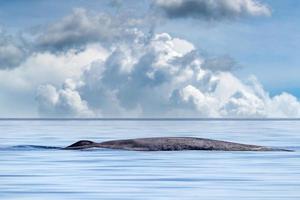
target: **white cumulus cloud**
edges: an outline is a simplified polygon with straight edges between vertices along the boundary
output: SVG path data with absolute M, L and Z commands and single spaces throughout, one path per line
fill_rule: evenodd
M 38 107 L 40 112 L 41 113 L 48 117 L 62 116 L 71 117 L 89 117 L 93 116 L 93 112 L 88 109 L 87 104 L 83 99 L 82 101 L 80 94 L 75 90 L 76 86 L 71 80 L 66 80 L 66 83 L 62 89 L 58 90 L 51 85 L 43 85 L 38 88 L 38 92 L 37 99 L 39 103 Z
M 78 79 L 74 80 L 76 86 L 63 87 L 55 89 L 52 95 L 44 95 L 50 86 L 42 87 L 38 92 L 39 102 L 40 110 L 44 115 L 48 111 L 52 114 L 61 115 L 61 109 L 66 114 L 86 115 L 87 113 L 99 116 L 120 117 L 118 116 L 161 117 L 275 117 L 295 117 L 300 115 L 300 103 L 294 96 L 285 93 L 272 97 L 266 92 L 257 80 L 253 77 L 246 82 L 239 80 L 231 71 L 228 61 L 223 59 L 210 61 L 210 58 L 206 58 L 199 54 L 192 43 L 179 38 L 174 38 L 166 33 L 154 35 L 149 41 L 140 36 L 132 43 L 117 43 L 111 46 L 109 55 L 103 60 L 96 61 L 87 66 Z M 44 102 L 53 102 L 53 99 L 63 99 L 63 105 L 69 105 L 62 108 L 60 100 L 44 105 Z M 63 97 L 62 94 L 67 96 L 70 98 Z M 214 63 L 208 65 L 209 61 Z M 53 108 L 49 109 L 50 104 Z

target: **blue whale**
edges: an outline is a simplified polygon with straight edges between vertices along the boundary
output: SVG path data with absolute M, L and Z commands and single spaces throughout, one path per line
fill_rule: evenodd
M 173 151 L 194 150 L 217 151 L 290 151 L 290 150 L 253 145 L 245 144 L 216 140 L 200 138 L 190 137 L 156 137 L 152 138 L 140 138 L 136 139 L 114 140 L 97 143 L 92 141 L 86 140 L 81 140 L 71 145 L 64 148 L 65 149 L 75 150 L 78 149 L 99 148 L 118 149 L 122 150 L 143 151 Z

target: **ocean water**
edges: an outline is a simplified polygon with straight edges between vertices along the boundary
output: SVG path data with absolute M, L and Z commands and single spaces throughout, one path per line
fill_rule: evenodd
M 45 200 L 80 199 L 88 200 L 125 199 L 132 200 L 139 199 L 222 200 L 231 200 L 235 199 L 252 200 L 266 199 L 271 200 L 300 200 L 300 121 L 95 121 L 21 121 L 5 120 L 0 122 L 0 200 Z M 41 148 L 36 146 L 47 146 L 64 147 L 78 140 L 85 139 L 97 141 L 154 136 L 187 136 L 200 137 L 284 148 L 295 150 L 294 152 L 223 152 L 201 151 L 163 152 L 141 152 L 101 149 L 82 150 L 78 151 L 47 148 Z

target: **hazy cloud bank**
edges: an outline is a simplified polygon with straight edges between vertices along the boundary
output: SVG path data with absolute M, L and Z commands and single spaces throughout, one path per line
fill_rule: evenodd
M 71 14 L 56 22 L 51 24 L 33 36 L 32 48 L 30 53 L 24 52 L 23 47 L 6 39 L 0 42 L 0 51 L 6 52 L 0 55 L 0 63 L 6 63 L 1 69 L 11 68 L 11 71 L 4 70 L 0 71 L 0 87 L 10 91 L 18 92 L 22 90 L 35 99 L 40 116 L 61 117 L 186 117 L 300 117 L 300 103 L 292 94 L 284 93 L 271 97 L 254 76 L 243 82 L 231 72 L 240 66 L 229 56 L 217 57 L 206 57 L 190 42 L 182 38 L 173 37 L 167 33 L 154 33 L 150 22 L 149 27 L 145 28 L 144 19 L 129 17 L 114 16 L 107 14 L 89 12 L 83 9 L 75 9 Z M 157 0 L 156 5 L 172 18 L 183 17 L 191 17 L 218 20 L 222 18 L 232 19 L 236 17 L 269 15 L 270 11 L 267 6 L 252 0 L 197 1 L 193 0 L 188 1 L 174 0 L 167 1 Z M 192 4 L 194 9 L 189 10 Z

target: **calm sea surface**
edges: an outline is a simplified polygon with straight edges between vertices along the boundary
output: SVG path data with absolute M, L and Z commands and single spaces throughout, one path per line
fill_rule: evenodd
M 109 199 L 126 199 L 130 200 L 141 199 L 160 199 L 231 200 L 235 199 L 252 200 L 281 200 L 300 199 L 300 121 L 0 121 L 0 200 L 49 200 L 68 199 L 72 200 Z M 98 141 L 142 137 L 153 137 L 156 136 L 186 136 L 201 137 L 292 149 L 296 152 L 220 152 L 198 151 L 170 152 L 135 152 L 131 151 L 95 149 L 79 151 L 48 149 L 36 147 L 31 145 L 52 146 L 63 147 L 82 139 Z

